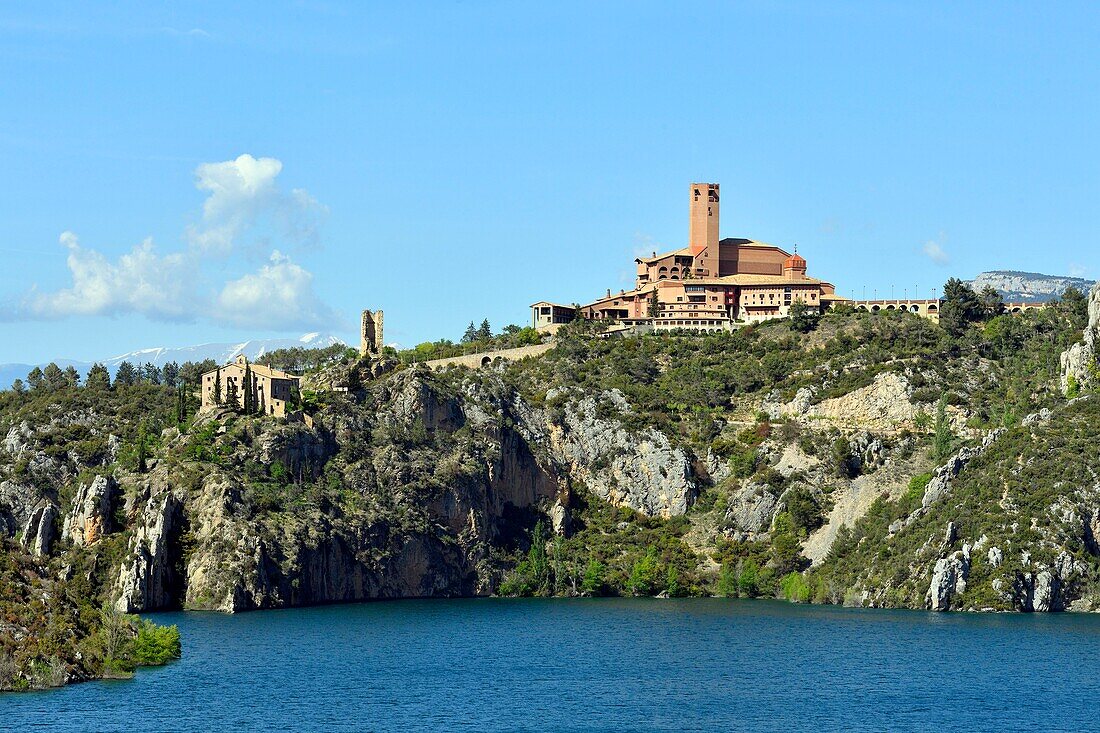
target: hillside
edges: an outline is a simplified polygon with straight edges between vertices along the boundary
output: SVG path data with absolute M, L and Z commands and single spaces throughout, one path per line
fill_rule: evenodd
M 726 595 L 782 597 L 828 603 L 949 609 L 1056 610 L 1097 605 L 1099 492 L 1088 447 L 1100 423 L 1100 409 L 1086 376 L 1096 363 L 1079 354 L 1074 401 L 1062 395 L 1061 353 L 1080 340 L 1087 318 L 1083 298 L 1019 316 L 981 314 L 957 336 L 910 314 L 834 312 L 812 323 L 772 322 L 731 333 L 673 333 L 617 340 L 598 338 L 599 325 L 579 322 L 559 332 L 555 348 L 536 359 L 436 372 L 392 358 L 356 361 L 341 353 L 304 379 L 304 416 L 283 422 L 224 410 L 197 415 L 171 384 L 52 386 L 0 395 L 0 526 L 10 538 L 5 553 L 78 587 L 74 603 L 126 613 L 171 608 L 235 611 L 376 598 L 485 595 Z M 30 664 L 25 642 L 0 634 L 0 643 Z
M 988 287 L 994 288 L 1006 301 L 1015 302 L 1038 301 L 1043 302 L 1062 297 L 1068 288 L 1074 288 L 1081 292 L 1087 292 L 1095 285 L 1094 281 L 1076 277 L 1047 275 L 1038 273 L 1015 271 L 990 271 L 981 273 L 968 283 L 974 290 L 979 292 Z

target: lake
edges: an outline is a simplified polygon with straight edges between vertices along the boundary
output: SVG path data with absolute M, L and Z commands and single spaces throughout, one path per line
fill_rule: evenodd
M 765 601 L 622 599 L 562 600 L 472 599 L 382 602 L 227 615 L 191 613 L 155 614 L 156 621 L 181 626 L 185 658 L 164 668 L 139 670 L 134 680 L 86 683 L 46 692 L 0 695 L 0 729 L 85 731 L 146 730 L 402 731 L 420 730 L 568 731 L 799 730 L 815 731 L 1088 730 L 1100 725 L 1095 695 L 1100 686 L 1100 615 L 988 615 L 842 609 Z

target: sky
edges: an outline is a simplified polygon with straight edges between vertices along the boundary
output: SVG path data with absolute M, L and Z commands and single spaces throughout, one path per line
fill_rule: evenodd
M 1092 277 L 1099 275 L 1100 119 L 1100 4 L 767 2 L 621 3 L 422 2 L 418 3 L 0 3 L 0 257 L 0 363 L 104 358 L 139 348 L 328 332 L 356 343 L 361 309 L 385 309 L 387 341 L 406 346 L 441 338 L 459 339 L 469 321 L 526 324 L 534 301 L 583 302 L 632 283 L 635 256 L 686 245 L 689 182 L 721 183 L 721 233 L 799 249 L 813 274 L 851 297 L 929 295 L 948 278 L 1001 268 Z

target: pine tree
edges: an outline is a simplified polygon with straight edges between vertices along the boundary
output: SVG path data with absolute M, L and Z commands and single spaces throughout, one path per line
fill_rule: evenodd
M 45 386 L 52 390 L 60 389 L 66 386 L 66 382 L 64 374 L 57 364 L 50 362 L 43 371 Z
M 473 321 L 471 321 L 462 339 L 462 343 L 472 343 L 476 341 L 478 337 L 478 332 Z
M 65 385 L 72 388 L 77 388 L 80 384 L 80 376 L 76 369 L 70 365 L 64 371 L 64 375 Z
M 940 312 L 939 322 L 946 332 L 954 337 L 961 336 L 973 322 L 981 320 L 984 311 L 977 295 L 970 286 L 955 278 L 950 278 L 944 286 L 944 294 Z
M 980 292 L 979 297 L 984 313 L 984 318 L 989 319 L 1001 315 L 1005 312 L 1005 307 L 1003 299 L 1000 293 L 991 286 L 987 286 Z
M 173 361 L 165 364 L 162 369 L 162 380 L 165 385 L 175 387 L 179 385 L 180 377 L 180 365 Z
M 477 330 L 476 337 L 478 341 L 489 341 L 492 337 L 492 332 L 490 324 L 487 319 L 484 318 L 480 326 Z
M 17 394 L 21 394 L 25 392 L 26 388 L 25 384 L 23 380 L 16 378 L 11 386 L 12 391 Z
M 140 370 L 140 375 L 141 381 L 155 385 L 161 384 L 161 371 L 158 367 L 151 363 L 144 363 Z
M 138 376 L 137 371 L 130 361 L 124 361 L 120 363 L 116 372 L 115 381 L 115 386 L 131 386 L 136 384 Z
M 31 389 L 37 390 L 45 388 L 46 384 L 42 369 L 38 367 L 34 367 L 27 375 L 27 383 Z
M 94 390 L 109 390 L 111 385 L 110 374 L 104 365 L 100 363 L 96 363 L 90 368 L 85 381 L 85 387 Z

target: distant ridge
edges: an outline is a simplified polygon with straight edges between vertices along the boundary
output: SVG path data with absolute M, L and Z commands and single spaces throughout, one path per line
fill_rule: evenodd
M 1021 302 L 1045 302 L 1059 297 L 1070 287 L 1074 287 L 1086 294 L 1095 284 L 1095 281 L 1075 277 L 1050 275 L 1019 271 L 989 271 L 981 273 L 967 284 L 979 291 L 989 286 L 998 291 L 1006 301 Z
M 111 357 L 95 360 L 107 366 L 112 375 L 124 360 L 136 365 L 148 363 L 158 366 L 174 361 L 181 364 L 187 361 L 199 362 L 209 358 L 221 363 L 226 363 L 242 353 L 250 359 L 256 359 L 265 354 L 278 349 L 299 347 L 310 348 L 322 348 L 345 342 L 332 334 L 312 332 L 298 338 L 254 339 L 242 342 L 214 343 L 177 347 L 157 347 L 142 349 Z M 43 367 L 49 362 L 38 364 L 26 364 L 18 363 L 0 364 L 0 389 L 8 389 L 16 378 L 23 379 L 36 366 Z M 62 359 L 52 361 L 63 368 L 71 365 L 78 370 L 83 378 L 94 362 L 86 362 Z

